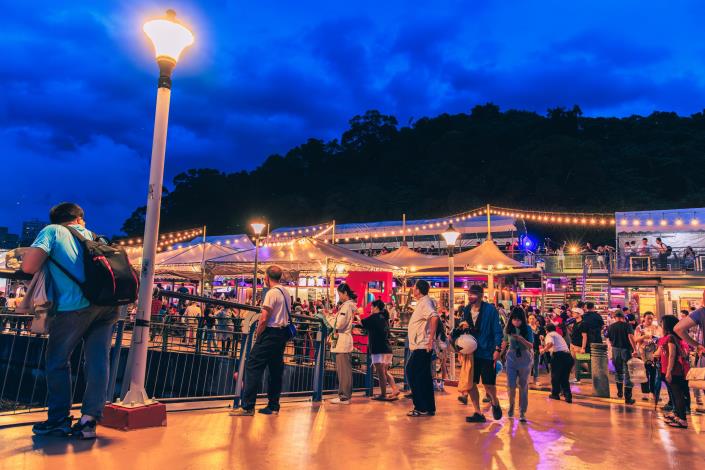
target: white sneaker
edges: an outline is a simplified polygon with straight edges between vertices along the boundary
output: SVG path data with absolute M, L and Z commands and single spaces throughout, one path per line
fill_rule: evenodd
M 331 400 L 330 401 L 331 404 L 344 405 L 349 405 L 351 404 L 351 400 L 343 400 L 339 397 L 338 397 Z

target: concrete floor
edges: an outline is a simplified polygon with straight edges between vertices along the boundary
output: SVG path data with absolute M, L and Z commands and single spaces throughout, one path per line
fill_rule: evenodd
M 0 428 L 0 469 L 130 469 L 134 468 L 170 470 L 183 469 L 344 469 L 353 468 L 384 469 L 459 469 L 480 468 L 512 469 L 555 468 L 688 469 L 705 464 L 705 416 L 693 416 L 688 430 L 671 429 L 663 425 L 652 410 L 641 407 L 632 408 L 591 400 L 580 400 L 572 405 L 549 400 L 543 392 L 531 392 L 527 425 L 504 417 L 501 421 L 478 425 L 467 424 L 464 419 L 471 409 L 458 404 L 450 387 L 445 394 L 437 394 L 438 415 L 431 418 L 407 418 L 405 414 L 411 406 L 408 400 L 380 404 L 357 396 L 353 405 L 343 407 L 330 404 L 286 403 L 279 416 L 229 417 L 227 410 L 194 411 L 169 413 L 169 426 L 126 433 L 99 427 L 100 437 L 94 442 L 52 438 L 33 438 L 28 426 Z M 501 391 L 503 406 L 506 412 L 506 398 Z

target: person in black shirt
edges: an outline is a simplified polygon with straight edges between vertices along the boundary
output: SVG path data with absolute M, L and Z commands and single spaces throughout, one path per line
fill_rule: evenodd
M 371 303 L 371 315 L 361 319 L 362 326 L 367 330 L 369 339 L 368 352 L 371 356 L 373 365 L 378 375 L 380 386 L 380 395 L 373 396 L 373 400 L 388 401 L 396 399 L 400 393 L 395 384 L 394 379 L 388 371 L 388 367 L 392 365 L 393 352 L 390 346 L 389 341 L 390 326 L 389 325 L 389 314 L 386 309 L 383 301 L 378 299 Z M 392 394 L 387 394 L 387 383 L 392 390 Z
M 582 315 L 584 326 L 587 332 L 588 344 L 597 343 L 602 343 L 602 330 L 604 326 L 604 321 L 601 315 L 595 311 L 595 306 L 593 302 L 587 302 L 585 305 L 588 311 Z M 589 352 L 589 348 L 588 346 L 584 352 Z
M 571 354 L 575 360 L 578 353 L 581 354 L 589 353 L 590 349 L 587 330 L 586 326 L 583 320 L 583 311 L 579 308 L 573 308 L 571 311 L 573 316 L 574 322 L 572 329 L 570 340 L 570 346 Z M 580 383 L 578 369 L 579 365 L 576 359 L 574 370 L 575 378 L 573 383 Z
M 634 331 L 631 325 L 627 324 L 623 311 L 618 311 L 615 315 L 616 322 L 611 325 L 608 329 L 607 337 L 612 347 L 612 357 L 615 368 L 616 382 L 619 398 L 624 397 L 625 403 L 630 405 L 635 403 L 632 397 L 632 389 L 633 385 L 630 379 L 627 361 L 635 354 Z
M 539 385 L 539 363 L 541 354 L 540 349 L 543 339 L 546 334 L 545 328 L 539 324 L 537 316 L 532 314 L 528 318 L 528 322 L 533 334 L 533 348 L 534 354 L 533 358 L 532 375 L 535 387 Z

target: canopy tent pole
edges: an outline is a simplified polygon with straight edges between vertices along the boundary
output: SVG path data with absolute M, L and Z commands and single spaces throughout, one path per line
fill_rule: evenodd
M 488 240 L 492 240 L 491 227 L 491 225 L 490 204 L 487 204 L 486 208 L 487 216 L 487 238 Z
M 487 276 L 488 290 L 487 289 L 488 295 L 488 302 L 490 303 L 494 303 L 494 274 L 490 271 Z
M 404 212 L 402 215 L 402 244 L 405 245 L 406 243 L 406 215 Z
M 295 271 L 296 275 L 295 276 L 295 299 L 297 299 L 299 294 L 299 285 L 300 275 L 300 271 Z
M 202 242 L 203 246 L 202 248 L 201 271 L 201 276 L 199 288 L 201 297 L 204 295 L 205 269 L 206 247 L 206 231 L 207 227 L 205 224 L 203 227 L 203 233 Z

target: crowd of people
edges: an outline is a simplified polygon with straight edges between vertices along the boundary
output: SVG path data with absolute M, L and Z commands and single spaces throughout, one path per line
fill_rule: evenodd
M 488 403 L 493 419 L 498 420 L 504 415 L 497 393 L 497 373 L 506 369 L 509 398 L 508 416 L 527 421 L 529 378 L 537 384 L 541 365 L 551 372 L 551 399 L 573 403 L 569 375 L 575 374 L 573 381 L 580 381 L 583 358 L 605 340 L 609 341 L 619 397 L 629 406 L 634 404 L 633 357 L 644 362 L 646 380 L 640 382 L 643 400 L 651 395 L 657 404 L 664 384 L 670 401 L 663 406 L 665 423 L 675 428 L 687 429 L 692 395 L 700 411 L 703 397 L 689 387 L 688 372 L 692 366 L 702 367 L 705 350 L 705 307 L 681 312 L 681 318 L 665 314 L 658 324 L 650 312 L 639 315 L 625 307 L 600 314 L 592 302 L 542 309 L 523 303 L 506 310 L 503 305 L 485 301 L 482 286 L 475 284 L 468 287 L 468 304 L 455 311 L 455 328 L 448 327 L 449 313 L 440 309 L 429 295 L 430 284 L 418 279 L 413 288 L 414 307 L 406 324 L 409 354 L 405 367 L 413 408 L 406 414 L 411 418 L 432 417 L 436 412 L 434 378 L 439 362 L 441 374 L 447 375 L 446 359 L 457 353 L 460 363 L 458 391 L 460 404 L 472 403 L 473 413 L 465 419 L 470 423 L 486 423 L 484 403 Z M 49 318 L 46 368 L 48 420 L 33 426 L 34 434 L 70 435 L 93 439 L 105 405 L 112 334 L 118 315 L 116 307 L 93 305 L 85 296 L 80 283 L 84 276 L 79 240 L 93 240 L 94 234 L 85 228 L 84 212 L 77 204 L 61 203 L 50 210 L 51 224 L 42 230 L 22 258 L 22 271 L 32 274 L 48 269 L 52 279 L 56 314 Z M 336 288 L 340 302 L 335 308 L 316 302 L 308 305 L 291 297 L 281 284 L 282 268 L 270 265 L 265 271 L 265 292 L 255 333 L 256 341 L 246 360 L 240 408 L 231 411 L 232 415 L 253 416 L 259 386 L 266 370 L 268 405 L 258 411 L 263 414 L 279 413 L 286 346 L 298 334 L 292 315 L 306 313 L 326 323 L 338 378 L 338 392 L 331 404 L 348 405 L 352 404 L 352 376 L 353 330 L 357 324 L 367 329 L 369 352 L 380 383 L 380 393 L 372 398 L 383 401 L 399 399 L 400 391 L 389 371 L 392 357 L 390 346 L 391 327 L 401 321 L 396 309 L 376 300 L 367 314 L 359 310 L 355 293 L 345 282 Z M 233 346 L 215 333 L 233 330 L 239 313 L 218 307 L 204 310 L 196 303 L 164 304 L 156 294 L 151 311 L 166 325 L 194 318 L 205 328 L 207 348 L 217 347 L 226 352 Z M 80 341 L 85 343 L 86 383 L 80 418 L 74 423 L 71 414 L 71 383 L 69 359 Z M 474 347 L 456 347 L 462 337 L 471 337 Z M 182 341 L 188 342 L 196 339 L 187 331 Z M 479 384 L 483 386 L 485 398 L 480 400 Z

